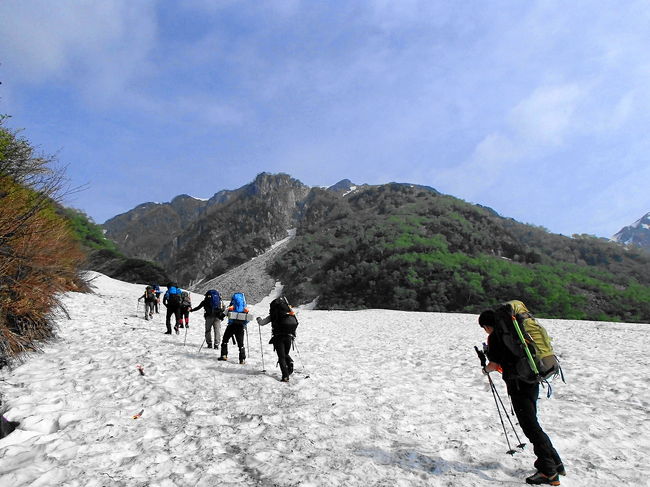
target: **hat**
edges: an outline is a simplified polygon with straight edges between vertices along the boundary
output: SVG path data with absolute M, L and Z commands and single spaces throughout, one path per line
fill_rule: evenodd
M 495 313 L 493 310 L 490 309 L 483 311 L 480 315 L 478 319 L 479 325 L 482 327 L 489 326 L 494 328 L 496 322 Z

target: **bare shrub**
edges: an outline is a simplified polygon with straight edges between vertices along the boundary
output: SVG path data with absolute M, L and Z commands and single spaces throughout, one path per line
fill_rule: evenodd
M 55 335 L 52 314 L 63 309 L 57 297 L 64 291 L 83 289 L 84 283 L 78 272 L 78 265 L 84 260 L 84 254 L 73 236 L 68 222 L 55 212 L 55 200 L 61 197 L 64 179 L 62 171 L 51 168 L 52 159 L 37 156 L 32 146 L 16 132 L 3 127 L 6 117 L 0 117 L 0 367 L 26 350 L 36 350 L 40 342 Z

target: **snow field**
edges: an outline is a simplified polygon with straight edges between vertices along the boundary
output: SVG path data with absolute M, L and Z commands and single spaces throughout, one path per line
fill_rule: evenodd
M 185 329 L 178 335 L 164 335 L 164 309 L 150 321 L 144 321 L 142 303 L 136 317 L 136 303 L 144 288 L 96 275 L 97 294 L 68 294 L 64 299 L 72 320 L 60 319 L 60 338 L 15 369 L 3 371 L 0 388 L 7 404 L 6 419 L 20 422 L 19 429 L 0 441 L 0 486 L 225 486 L 234 485 L 287 486 L 481 486 L 497 484 L 520 484 L 533 471 L 531 447 L 510 457 L 487 380 L 481 373 L 473 347 L 486 339 L 474 315 L 372 310 L 354 312 L 301 310 L 297 347 L 292 353 L 297 368 L 289 384 L 282 383 L 270 339 L 270 328 L 250 322 L 248 332 L 250 356 L 246 364 L 217 362 L 218 350 L 203 348 L 203 313 L 192 313 L 185 347 Z M 568 384 L 555 382 L 553 398 L 539 400 L 539 419 L 564 460 L 568 473 L 561 485 L 577 486 L 646 485 L 650 474 L 646 454 L 650 447 L 650 374 L 644 353 L 650 343 L 649 325 L 543 320 L 561 357 Z M 254 308 L 255 315 L 266 316 L 271 295 Z M 508 408 L 504 384 L 494 373 L 493 378 Z M 260 332 L 263 345 L 265 373 L 261 373 Z M 229 344 L 230 356 L 236 358 L 236 346 Z M 202 296 L 192 295 L 194 306 Z M 135 367 L 142 364 L 144 377 Z

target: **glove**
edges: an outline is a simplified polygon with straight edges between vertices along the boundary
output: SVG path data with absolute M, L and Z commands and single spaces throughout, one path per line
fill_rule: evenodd
M 259 317 L 256 318 L 256 319 L 258 323 L 258 325 L 261 325 L 262 323 L 262 319 Z

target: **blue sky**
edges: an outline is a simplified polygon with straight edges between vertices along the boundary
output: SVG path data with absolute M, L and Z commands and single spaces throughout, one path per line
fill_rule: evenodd
M 645 1 L 462 1 L 411 0 L 323 1 L 274 0 L 264 1 L 208 0 L 160 1 L 92 0 L 1 0 L 0 9 L 0 113 L 11 114 L 10 126 L 25 129 L 24 136 L 65 165 L 72 186 L 87 184 L 89 188 L 68 198 L 68 204 L 86 211 L 98 224 L 145 201 L 167 201 L 181 193 L 207 198 L 222 189 L 234 189 L 253 180 L 259 172 L 286 172 L 309 185 L 330 185 L 345 177 L 357 183 L 413 182 L 432 186 L 442 192 L 491 207 L 501 214 L 563 234 L 585 233 L 608 237 L 650 211 L 650 136 L 650 9 Z

